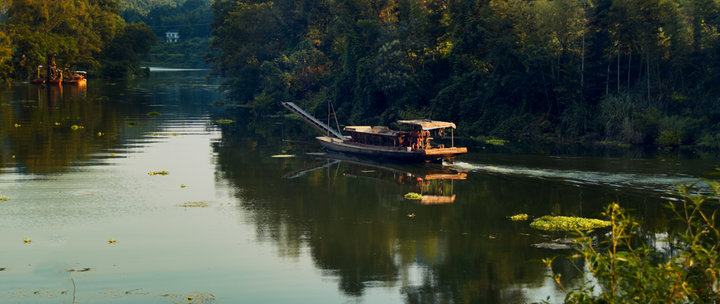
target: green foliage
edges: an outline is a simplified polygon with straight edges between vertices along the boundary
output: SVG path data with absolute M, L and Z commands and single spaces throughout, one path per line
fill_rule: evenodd
M 290 99 L 312 109 L 330 97 L 338 107 L 339 119 L 347 122 L 389 124 L 394 119 L 420 114 L 429 118 L 455 121 L 467 135 L 491 134 L 505 138 L 543 137 L 550 135 L 573 139 L 608 140 L 634 144 L 658 144 L 679 131 L 682 144 L 696 144 L 720 112 L 716 101 L 720 94 L 720 69 L 720 19 L 714 17 L 720 6 L 712 1 L 686 3 L 678 0 L 629 2 L 616 0 L 598 1 L 543 0 L 519 1 L 492 0 L 483 2 L 410 0 L 375 2 L 366 0 L 301 2 L 286 0 L 266 1 L 215 1 L 211 55 L 215 73 L 227 79 L 223 85 L 231 99 L 240 104 L 271 103 L 264 109 L 279 109 L 278 99 Z M 682 123 L 667 127 L 673 119 Z
M 581 247 L 572 259 L 581 258 L 588 270 L 596 280 L 585 282 L 567 293 L 565 302 L 570 303 L 717 303 L 720 299 L 720 231 L 717 226 L 717 206 L 720 196 L 720 181 L 707 181 L 711 190 L 710 194 L 698 194 L 691 187 L 681 186 L 677 194 L 683 198 L 678 202 L 672 202 L 668 205 L 681 225 L 680 229 L 670 234 L 667 240 L 673 249 L 671 253 L 662 253 L 644 243 L 638 242 L 637 234 L 640 224 L 625 210 L 616 204 L 609 205 L 603 214 L 611 223 L 611 233 L 607 239 L 597 240 L 589 234 L 582 234 L 576 241 Z M 547 266 L 551 268 L 554 258 L 543 260 Z M 554 280 L 563 287 L 558 274 L 553 274 Z
M 552 231 L 581 231 L 610 226 L 611 223 L 607 221 L 596 219 L 592 219 L 579 217 L 559 216 L 553 216 L 548 215 L 535 219 L 530 225 L 530 227 L 541 230 Z
M 140 15 L 147 15 L 153 8 L 161 6 L 176 6 L 178 1 L 170 0 L 116 0 L 119 5 L 123 11 L 123 17 L 127 20 L 125 15 L 132 11 L 137 13 Z
M 681 135 L 679 130 L 664 130 L 660 132 L 660 133 L 656 141 L 657 145 L 663 147 L 668 147 L 672 146 L 677 147 L 682 143 Z
M 173 67 L 194 68 L 206 68 L 207 64 L 204 58 L 209 52 L 209 38 L 190 38 L 188 39 L 181 39 L 176 43 L 167 43 L 160 39 L 153 45 L 146 59 L 142 61 L 145 64 L 153 66 Z
M 412 192 L 411 192 L 404 194 L 404 198 L 410 200 L 422 200 L 423 196 L 420 194 Z
M 139 74 L 139 68 L 140 58 L 148 55 L 151 47 L 155 42 L 157 38 L 147 25 L 143 23 L 132 23 L 126 25 L 122 32 L 113 39 L 108 48 L 103 51 L 101 55 L 105 63 L 102 70 L 104 76 L 116 78 Z
M 13 71 L 12 60 L 11 62 L 12 48 L 12 43 L 9 36 L 4 32 L 0 31 L 0 80 L 8 80 Z
M 524 214 L 518 214 L 508 217 L 510 220 L 515 221 L 524 221 L 528 220 L 528 215 L 523 213 Z
M 1 9 L 6 12 L 0 24 L 0 76 L 4 79 L 25 79 L 36 76 L 38 65 L 46 65 L 47 55 L 53 55 L 58 68 L 90 70 L 118 70 L 123 64 L 131 66 L 125 68 L 133 69 L 136 64 L 135 55 L 144 54 L 155 36 L 144 35 L 146 29 L 140 24 L 126 24 L 119 15 L 119 7 L 114 1 L 103 0 L 52 1 L 30 0 L 14 0 Z M 117 60 L 121 57 L 130 60 Z M 10 49 L 12 54 L 7 56 Z

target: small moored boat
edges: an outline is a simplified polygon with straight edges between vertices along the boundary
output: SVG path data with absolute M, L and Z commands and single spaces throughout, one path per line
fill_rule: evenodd
M 456 128 L 455 123 L 429 120 L 401 120 L 397 123 L 411 127 L 410 131 L 393 130 L 383 126 L 347 126 L 343 129 L 350 135 L 344 135 L 331 128 L 303 110 L 292 102 L 283 102 L 284 106 L 292 111 L 327 135 L 316 137 L 326 149 L 340 152 L 401 161 L 422 162 L 433 162 L 452 161 L 456 156 L 467 152 L 467 147 L 455 147 L 453 130 Z M 450 130 L 451 144 L 449 148 L 442 145 L 434 145 L 432 141 L 435 135 L 443 137 L 446 129 Z

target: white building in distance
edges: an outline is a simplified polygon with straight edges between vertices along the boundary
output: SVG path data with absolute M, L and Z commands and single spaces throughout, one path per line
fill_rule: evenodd
M 167 31 L 166 34 L 166 42 L 169 43 L 177 43 L 180 38 L 180 36 L 178 31 Z

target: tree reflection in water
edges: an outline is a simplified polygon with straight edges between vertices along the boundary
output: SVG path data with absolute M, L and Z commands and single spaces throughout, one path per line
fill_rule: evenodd
M 295 138 L 291 127 L 257 121 L 244 126 L 224 127 L 223 141 L 216 144 L 219 168 L 223 176 L 236 186 L 241 205 L 252 218 L 259 239 L 273 242 L 282 256 L 296 257 L 308 249 L 317 267 L 339 280 L 339 287 L 346 295 L 361 296 L 367 288 L 384 287 L 398 288 L 410 303 L 439 302 L 527 302 L 526 296 L 518 285 L 543 285 L 546 272 L 542 264 L 530 262 L 539 257 L 542 250 L 530 248 L 531 237 L 518 236 L 529 231 L 524 225 L 509 223 L 503 218 L 510 212 L 505 208 L 497 208 L 486 201 L 502 199 L 489 193 L 503 181 L 495 177 L 473 176 L 474 181 L 462 178 L 433 180 L 427 177 L 438 173 L 455 176 L 461 173 L 434 165 L 392 165 L 360 162 L 355 160 L 320 159 L 303 153 L 317 150 L 315 146 L 306 142 L 283 141 L 281 136 Z M 425 205 L 402 199 L 405 193 L 417 190 L 458 197 L 454 203 Z M 278 159 L 270 156 L 284 151 L 294 151 L 299 157 Z

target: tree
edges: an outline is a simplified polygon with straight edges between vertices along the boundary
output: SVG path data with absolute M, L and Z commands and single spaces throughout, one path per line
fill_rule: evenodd
M 124 23 L 117 13 L 117 6 L 111 1 L 82 0 L 76 1 L 14 0 L 8 10 L 5 27 L 10 36 L 15 50 L 13 56 L 13 64 L 15 72 L 15 78 L 23 78 L 31 76 L 38 65 L 44 64 L 46 56 L 50 54 L 55 55 L 59 66 L 67 66 L 86 69 L 98 67 L 99 63 L 96 56 L 105 46 L 106 41 L 110 40 L 121 30 Z
M 110 42 L 108 47 L 102 52 L 101 57 L 104 63 L 102 68 L 104 76 L 113 77 L 123 77 L 130 75 L 136 74 L 140 71 L 137 70 L 142 56 L 147 56 L 151 47 L 157 39 L 150 27 L 143 23 L 132 23 L 125 26 L 121 34 L 118 35 Z

